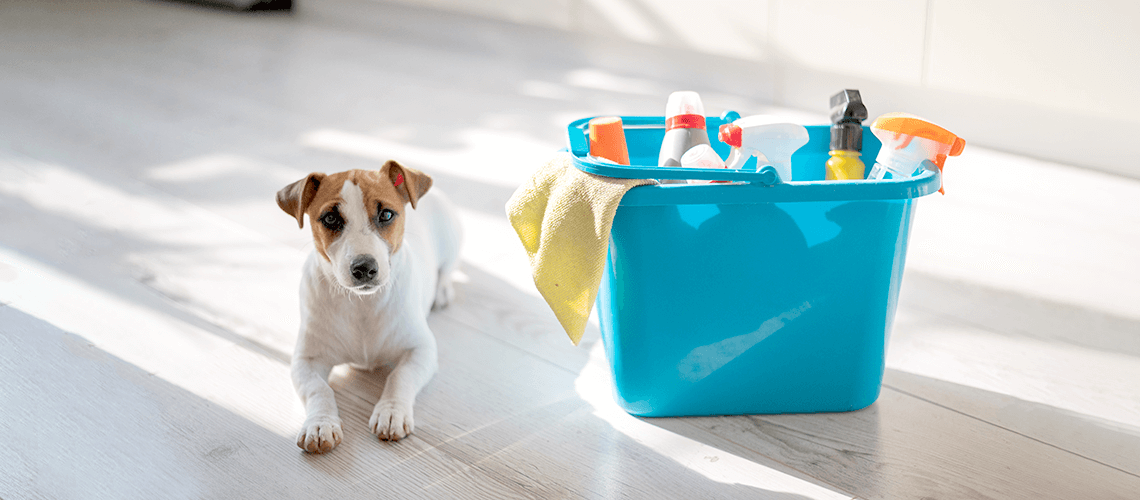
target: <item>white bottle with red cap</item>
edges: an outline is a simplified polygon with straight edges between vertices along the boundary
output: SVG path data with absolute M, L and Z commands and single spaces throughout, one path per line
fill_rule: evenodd
M 682 167 L 687 168 L 718 169 L 722 169 L 726 168 L 726 164 L 710 145 L 706 144 L 698 144 L 686 152 L 681 158 Z M 730 181 L 721 181 L 694 179 L 690 179 L 686 182 L 693 184 L 727 183 Z
M 666 107 L 666 131 L 660 152 L 658 166 L 665 167 L 682 167 L 681 157 L 688 151 L 699 144 L 709 145 L 710 143 L 706 129 L 703 105 L 698 93 L 691 91 L 678 91 L 670 94 Z

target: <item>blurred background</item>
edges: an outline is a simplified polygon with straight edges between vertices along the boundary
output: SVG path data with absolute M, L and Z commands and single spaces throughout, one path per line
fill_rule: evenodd
M 1128 28 L 1140 17 L 1140 5 L 1128 1 L 1072 2 L 1001 2 L 954 0 L 896 1 L 808 1 L 562 0 L 547 2 L 487 2 L 456 0 L 395 1 L 577 34 L 612 38 L 710 56 L 749 67 L 749 74 L 726 73 L 724 66 L 678 65 L 657 76 L 685 81 L 684 73 L 700 76 L 693 81 L 779 106 L 824 112 L 828 97 L 841 87 L 858 88 L 875 98 L 867 100 L 871 118 L 894 109 L 929 116 L 976 143 L 1022 154 L 1137 177 L 1140 173 L 1130 162 L 1132 135 L 1140 110 L 1136 94 L 1140 70 L 1133 62 L 1140 35 Z
M 188 2 L 134 0 L 0 0 L 0 372 L 5 418 L 0 428 L 13 445 L 0 450 L 0 487 L 62 497 L 92 482 L 110 492 L 240 492 L 250 477 L 270 495 L 286 476 L 320 482 L 397 458 L 361 459 L 375 447 L 354 427 L 339 462 L 305 462 L 290 442 L 303 417 L 290 386 L 287 365 L 296 333 L 298 272 L 312 239 L 273 203 L 275 191 L 311 172 L 377 167 L 389 158 L 428 172 L 457 204 L 467 233 L 459 307 L 435 325 L 457 368 L 471 356 L 478 364 L 441 375 L 425 390 L 422 459 L 433 446 L 459 457 L 457 470 L 505 459 L 503 449 L 541 449 L 575 407 L 603 400 L 583 392 L 580 376 L 599 354 L 596 327 L 573 349 L 534 289 L 526 257 L 503 211 L 513 191 L 565 143 L 567 123 L 595 115 L 662 115 L 670 91 L 697 90 L 709 115 L 770 113 L 804 124 L 827 124 L 828 97 L 845 88 L 860 90 L 871 117 L 902 110 L 935 121 L 966 140 L 965 152 L 945 164 L 945 194 L 922 198 L 912 231 L 898 318 L 890 341 L 884 397 L 872 409 L 834 420 L 765 417 L 724 443 L 710 437 L 738 423 L 653 423 L 599 410 L 608 432 L 638 437 L 636 458 L 698 488 L 745 483 L 771 469 L 849 498 L 1005 496 L 1009 487 L 1035 499 L 1138 484 L 1140 470 L 1140 163 L 1133 160 L 1140 126 L 1140 4 L 1133 2 L 662 0 L 304 0 Z M 571 491 L 589 481 L 597 498 L 622 489 L 613 439 L 581 453 L 605 474 L 565 474 L 551 464 L 535 476 Z M 736 455 L 733 471 L 686 476 L 696 466 L 668 445 L 678 435 Z M 529 433 L 479 448 L 467 433 L 506 422 Z M 479 414 L 482 397 L 456 404 L 445 398 L 501 388 L 500 405 Z M 362 408 L 376 382 L 349 378 L 338 391 L 362 393 Z M 444 466 L 418 484 L 444 484 L 458 472 Z M 289 463 L 288 475 L 259 469 L 262 459 Z M 812 440 L 830 430 L 835 451 L 830 456 Z M 565 406 L 532 406 L 563 391 Z M 500 377 L 472 389 L 450 379 L 478 379 Z M 803 433 L 790 438 L 775 431 L 799 425 Z M 26 428 L 56 428 L 56 433 L 22 433 Z M 567 373 L 542 377 L 552 364 Z M 1037 472 L 1002 472 L 1019 464 Z M 785 445 L 807 435 L 810 446 Z M 115 480 L 132 476 L 130 491 Z

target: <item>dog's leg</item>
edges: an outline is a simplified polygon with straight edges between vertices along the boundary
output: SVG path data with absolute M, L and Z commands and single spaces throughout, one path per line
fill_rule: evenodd
M 456 265 L 450 264 L 444 266 L 439 272 L 437 283 L 435 298 L 431 309 L 442 309 L 448 306 L 454 299 L 455 293 L 452 274 Z
M 340 443 L 342 435 L 341 423 L 333 392 L 327 381 L 333 365 L 304 358 L 294 358 L 291 368 L 294 385 L 305 407 L 307 417 L 297 438 L 297 445 L 309 453 L 324 453 L 330 451 Z
M 418 328 L 424 328 L 423 338 L 428 339 L 425 343 L 406 352 L 401 356 L 394 369 L 388 376 L 381 399 L 375 406 L 370 421 L 370 430 L 382 440 L 398 441 L 414 431 L 413 406 L 416 395 L 435 373 L 438 365 L 436 343 L 425 321 Z
M 447 198 L 440 193 L 435 193 L 441 203 L 441 210 L 435 223 L 437 252 L 439 259 L 439 265 L 433 309 L 442 309 L 448 306 L 455 299 L 455 292 L 453 284 L 453 275 L 459 266 L 460 258 L 460 246 L 463 238 L 460 224 L 454 207 Z

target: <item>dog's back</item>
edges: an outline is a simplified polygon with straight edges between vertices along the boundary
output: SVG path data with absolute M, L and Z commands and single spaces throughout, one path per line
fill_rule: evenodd
M 458 266 L 460 248 L 462 241 L 462 232 L 456 209 L 446 194 L 436 188 L 425 195 L 419 202 L 416 209 L 408 212 L 408 224 L 405 230 L 404 243 L 408 249 L 425 260 L 424 264 L 435 271 L 430 277 L 427 273 L 415 279 L 430 279 L 422 289 L 433 293 L 422 300 L 425 315 L 433 305 L 444 308 L 453 298 L 452 294 L 444 292 L 445 297 L 438 296 L 437 290 L 444 287 L 450 289 L 450 275 Z M 449 283 L 438 283 L 442 279 Z

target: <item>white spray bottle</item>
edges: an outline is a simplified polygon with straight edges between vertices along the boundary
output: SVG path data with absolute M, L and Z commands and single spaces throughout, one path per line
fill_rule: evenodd
M 898 112 L 884 114 L 876 119 L 871 126 L 872 133 L 881 140 L 882 145 L 874 166 L 869 174 L 868 179 L 884 179 L 889 172 L 893 178 L 905 178 L 913 176 L 920 168 L 923 160 L 931 160 L 941 173 L 947 156 L 958 156 L 963 152 L 965 140 L 933 123 L 913 115 Z M 944 194 L 944 189 L 940 188 L 940 192 Z
M 752 155 L 758 156 L 758 165 L 772 164 L 783 182 L 792 181 L 791 158 L 793 153 L 808 142 L 809 138 L 806 128 L 801 125 L 777 121 L 772 116 L 756 115 L 738 119 L 730 124 L 726 124 L 721 127 L 719 137 L 721 141 L 731 146 L 732 150 L 726 163 L 727 168 L 741 169 Z

